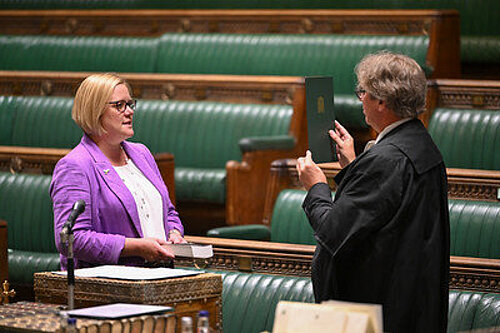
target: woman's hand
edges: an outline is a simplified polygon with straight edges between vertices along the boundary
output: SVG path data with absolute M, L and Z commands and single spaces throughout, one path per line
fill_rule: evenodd
M 314 185 L 321 182 L 325 183 L 327 182 L 326 177 L 323 172 L 318 166 L 312 159 L 312 154 L 308 149 L 305 157 L 301 157 L 297 159 L 297 163 L 296 168 L 298 172 L 300 181 L 307 191 Z
M 174 244 L 184 243 L 188 243 L 187 242 L 182 236 L 179 231 L 175 230 L 177 229 L 173 229 L 169 231 L 168 237 L 168 241 Z
M 343 168 L 352 162 L 356 157 L 354 146 L 354 141 L 352 137 L 346 129 L 337 121 L 335 121 L 335 131 L 330 129 L 329 133 L 330 137 L 335 141 L 336 145 L 336 150 L 338 159 L 341 167 Z
M 154 238 L 126 238 L 124 247 L 121 254 L 122 257 L 134 256 L 138 256 L 143 258 L 149 262 L 153 262 L 164 261 L 174 257 L 174 254 L 164 247 L 162 245 L 166 244 L 166 241 L 160 239 Z

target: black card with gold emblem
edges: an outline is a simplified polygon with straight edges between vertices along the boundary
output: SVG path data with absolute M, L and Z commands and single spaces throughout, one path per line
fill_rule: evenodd
M 314 162 L 319 163 L 323 163 L 332 162 L 336 160 L 335 146 L 333 141 L 329 136 L 328 131 L 334 128 L 335 117 L 334 108 L 333 85 L 333 78 L 329 76 L 314 76 L 305 78 L 308 132 L 308 147 L 311 152 Z

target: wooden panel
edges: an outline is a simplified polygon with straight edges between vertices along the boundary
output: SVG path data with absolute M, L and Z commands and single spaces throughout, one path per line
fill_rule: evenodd
M 264 33 L 386 35 L 427 35 L 431 38 L 426 63 L 434 69 L 433 77 L 460 78 L 460 59 L 459 12 L 454 10 L 327 10 L 320 10 L 37 10 L 0 10 L 0 19 L 3 23 L 0 27 L 0 34 L 33 34 L 119 36 L 156 36 L 169 32 L 198 33 Z
M 69 152 L 69 149 L 41 148 L 32 147 L 10 146 L 0 146 L 0 171 L 16 173 L 52 174 L 54 168 L 57 162 Z M 167 153 L 154 154 L 154 157 L 164 181 L 169 191 L 169 196 L 172 202 L 175 203 L 174 159 L 174 155 Z
M 204 237 L 186 236 L 187 241 L 203 244 L 213 244 L 214 257 L 204 261 L 194 261 L 190 259 L 176 259 L 176 266 L 192 267 L 196 265 L 201 268 L 205 268 L 256 273 L 311 277 L 311 263 L 315 249 L 314 245 L 304 245 L 230 239 L 224 239 Z M 450 256 L 450 281 L 449 285 L 451 289 L 468 290 L 487 292 L 500 292 L 500 260 Z
M 441 79 L 437 80 L 431 80 L 429 83 L 429 89 L 435 92 L 434 101 L 434 107 L 453 108 L 481 109 L 490 110 L 500 110 L 500 81 L 484 80 L 462 80 Z
M 274 104 L 283 104 L 294 105 L 296 90 L 304 86 L 304 78 L 285 76 L 256 76 L 222 75 L 170 74 L 150 74 L 120 73 L 120 75 L 129 82 L 133 89 L 134 98 L 170 100 L 197 101 L 210 101 L 236 103 Z M 0 71 L 0 95 L 19 96 L 58 96 L 73 97 L 80 83 L 88 76 L 95 73 L 89 72 L 60 72 L 38 71 Z

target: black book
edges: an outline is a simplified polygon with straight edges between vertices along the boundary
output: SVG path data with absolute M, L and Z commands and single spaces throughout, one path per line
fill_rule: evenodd
M 333 78 L 329 76 L 314 76 L 305 78 L 307 115 L 308 145 L 315 163 L 324 163 L 336 161 L 335 145 L 328 133 L 329 130 L 334 129 L 335 123 L 333 88 Z

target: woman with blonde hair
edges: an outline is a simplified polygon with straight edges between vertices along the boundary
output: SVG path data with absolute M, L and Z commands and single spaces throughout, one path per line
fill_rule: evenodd
M 125 141 L 134 135 L 133 121 L 136 102 L 131 97 L 131 89 L 123 79 L 114 74 L 96 74 L 88 77 L 82 82 L 76 94 L 71 116 L 84 133 L 82 140 L 70 153 L 58 162 L 55 168 L 50 188 L 50 194 L 53 202 L 56 246 L 61 254 L 61 268 L 67 269 L 67 249 L 61 244 L 59 235 L 70 213 L 74 203 L 81 199 L 85 201 L 86 209 L 76 220 L 73 228 L 75 268 L 89 267 L 102 264 L 116 264 L 140 266 L 169 261 L 174 255 L 163 247 L 166 242 L 179 243 L 183 242 L 183 227 L 175 208 L 169 199 L 168 192 L 152 154 L 144 145 Z

